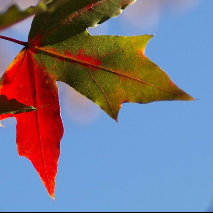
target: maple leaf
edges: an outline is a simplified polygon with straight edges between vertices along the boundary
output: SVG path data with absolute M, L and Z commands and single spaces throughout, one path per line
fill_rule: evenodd
M 151 35 L 126 37 L 120 36 L 91 36 L 87 31 L 87 27 L 92 27 L 120 14 L 122 9 L 136 1 L 132 0 L 86 0 L 82 1 L 70 0 L 57 7 L 53 12 L 49 3 L 49 11 L 38 15 L 34 19 L 27 43 L 18 41 L 0 36 L 0 38 L 10 40 L 25 46 L 7 70 L 3 77 L 2 83 L 0 87 L 0 94 L 13 98 L 22 103 L 36 107 L 38 111 L 13 116 L 17 119 L 17 141 L 19 154 L 26 157 L 31 161 L 38 172 L 51 197 L 54 197 L 55 179 L 57 172 L 57 167 L 60 150 L 60 141 L 63 135 L 63 126 L 60 115 L 60 111 L 56 81 L 61 81 L 66 83 L 97 104 L 116 121 L 122 104 L 126 102 L 143 103 L 147 103 L 155 101 L 174 100 L 195 100 L 182 90 L 178 88 L 162 70 L 145 56 L 145 49 L 147 44 L 152 37 Z M 52 0 L 52 4 L 57 1 Z

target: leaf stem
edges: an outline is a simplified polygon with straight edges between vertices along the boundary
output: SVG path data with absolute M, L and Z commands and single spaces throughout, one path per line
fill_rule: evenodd
M 1 36 L 0 34 L 0 39 L 2 39 L 13 42 L 14 43 L 27 47 L 28 47 L 28 43 L 26 42 L 21 41 L 11 38 L 5 36 Z

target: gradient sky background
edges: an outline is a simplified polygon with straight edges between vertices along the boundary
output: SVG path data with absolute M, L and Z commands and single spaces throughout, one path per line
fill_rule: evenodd
M 160 211 L 208 211 L 213 195 L 213 81 L 213 23 L 213 0 L 177 0 L 180 4 L 168 4 L 169 0 L 153 0 L 153 5 L 147 5 L 148 0 L 138 0 L 137 4 L 130 7 L 118 18 L 112 19 L 103 25 L 90 31 L 94 34 L 128 35 L 157 34 L 147 47 L 146 55 L 166 71 L 177 85 L 199 100 L 192 102 L 162 102 L 145 105 L 133 104 L 124 104 L 119 116 L 119 126 L 95 105 L 71 92 L 67 92 L 67 87 L 60 84 L 61 95 L 62 113 L 65 129 L 65 133 L 62 143 L 62 150 L 57 178 L 56 201 L 52 201 L 48 196 L 38 176 L 29 161 L 24 158 L 18 158 L 15 141 L 15 122 L 13 118 L 3 122 L 6 128 L 0 128 L 0 211 Z M 4 41 L 0 41 L 0 67 L 3 72 L 22 47 Z M 26 40 L 30 24 L 30 20 L 1 33 L 22 40 Z M 2 4 L 8 0 L 0 0 Z

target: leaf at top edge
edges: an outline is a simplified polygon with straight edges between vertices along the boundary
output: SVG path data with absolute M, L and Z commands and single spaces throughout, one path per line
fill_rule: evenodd
M 67 2 L 65 2 L 59 6 L 53 11 L 48 11 L 39 15 L 36 15 L 33 21 L 29 37 L 29 42 L 36 46 L 41 46 L 53 44 L 66 40 L 80 33 L 84 32 L 87 28 L 96 26 L 104 22 L 113 17 L 120 15 L 123 9 L 125 9 L 128 5 L 133 4 L 136 0 L 84 0 L 78 1 L 74 0 L 70 0 Z M 57 0 L 53 0 L 51 4 L 48 5 L 49 10 Z
M 41 0 L 37 6 L 32 6 L 26 9 L 27 10 L 22 10 L 16 5 L 12 5 L 5 13 L 1 14 L 0 15 L 0 31 L 5 29 L 19 22 L 24 20 L 24 19 L 28 18 L 33 15 L 42 13 L 48 9 L 47 7 L 51 2 L 51 10 L 52 10 L 56 7 L 62 3 L 62 1 L 58 2 L 60 1 L 55 2 L 55 4 L 52 4 L 52 0 Z M 63 0 L 65 1 L 67 0 Z
M 37 109 L 31 106 L 27 106 L 21 103 L 14 99 L 9 99 L 4 95 L 0 95 L 0 111 L 1 119 L 6 119 L 4 118 L 10 117 L 17 114 L 22 113 L 34 111 Z

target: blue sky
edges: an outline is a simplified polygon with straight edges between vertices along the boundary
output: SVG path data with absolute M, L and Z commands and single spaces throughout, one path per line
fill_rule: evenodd
M 146 51 L 146 55 L 168 73 L 175 83 L 198 100 L 193 102 L 162 102 L 145 105 L 133 104 L 124 104 L 119 116 L 119 125 L 102 112 L 99 118 L 87 125 L 81 125 L 70 119 L 66 111 L 62 95 L 61 97 L 62 113 L 65 129 L 65 135 L 62 141 L 62 150 L 57 178 L 56 201 L 52 201 L 48 196 L 38 176 L 28 160 L 18 157 L 15 142 L 15 122 L 12 118 L 4 122 L 5 128 L 0 128 L 0 211 L 149 211 L 208 211 L 213 195 L 213 94 L 213 57 L 212 53 L 213 43 L 213 0 L 201 0 L 200 4 L 190 12 L 180 15 L 174 15 L 165 12 L 158 25 L 151 28 L 141 28 L 125 21 L 123 13 L 119 18 L 111 20 L 104 25 L 107 29 L 101 27 L 91 32 L 105 33 L 116 35 L 126 35 L 157 34 L 149 44 Z M 0 43 L 3 49 L 6 44 L 9 54 L 5 66 L 13 59 L 21 47 L 5 42 Z M 23 40 L 27 37 L 17 33 L 15 29 L 10 29 L 3 34 Z

